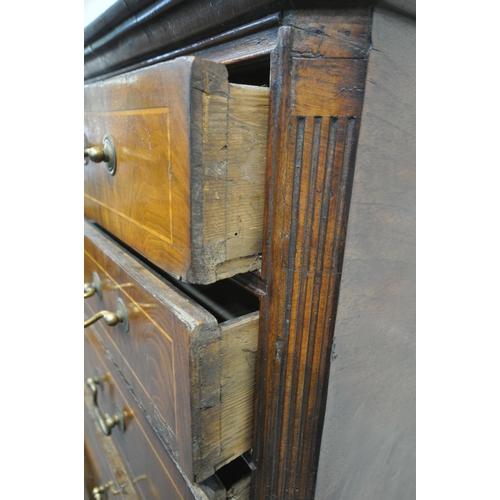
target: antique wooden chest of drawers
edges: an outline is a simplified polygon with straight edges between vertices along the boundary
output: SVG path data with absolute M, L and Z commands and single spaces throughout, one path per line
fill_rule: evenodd
M 89 453 L 108 460 L 109 467 L 99 476 L 100 486 L 111 494 L 142 498 L 248 499 L 256 416 L 263 415 L 264 398 L 255 408 L 254 383 L 265 374 L 256 370 L 259 327 L 273 321 L 269 315 L 259 319 L 259 297 L 279 302 L 276 326 L 288 319 L 285 329 L 306 322 L 296 315 L 306 313 L 303 304 L 292 309 L 290 300 L 306 301 L 314 285 L 283 285 L 283 289 L 266 296 L 266 285 L 259 274 L 252 273 L 253 306 L 226 316 L 216 317 L 236 293 L 241 273 L 260 270 L 263 241 L 271 242 L 264 226 L 264 210 L 281 228 L 281 242 L 292 247 L 270 256 L 267 271 L 283 271 L 299 278 L 301 269 L 287 271 L 296 254 L 306 256 L 312 246 L 319 250 L 335 240 L 318 235 L 330 220 L 340 220 L 333 207 L 343 205 L 343 183 L 350 156 L 341 149 L 353 147 L 360 101 L 357 91 L 364 78 L 362 54 L 366 38 L 363 31 L 365 16 L 362 10 L 354 16 L 352 32 L 361 33 L 360 41 L 352 45 L 343 18 L 333 20 L 322 48 L 329 57 L 341 57 L 335 64 L 316 61 L 306 48 L 308 36 L 319 42 L 317 31 L 296 31 L 297 50 L 303 54 L 291 59 L 291 67 L 278 70 L 270 58 L 271 50 L 286 50 L 287 45 L 273 17 L 241 46 L 223 44 L 133 68 L 85 84 L 85 224 L 86 410 L 87 428 L 99 433 L 99 441 L 87 439 Z M 281 105 L 270 99 L 270 88 L 294 74 L 298 84 Z M 298 15 L 289 21 L 292 26 L 321 26 L 321 18 Z M 294 173 L 273 178 L 268 166 L 278 158 Z M 264 358 L 280 363 L 286 338 L 281 338 Z M 287 125 L 280 113 L 289 105 L 294 117 Z M 287 152 L 275 145 L 279 134 L 286 135 Z M 300 367 L 284 386 L 294 390 L 295 377 L 302 377 Z M 316 193 L 320 202 L 305 208 L 309 195 Z M 308 166 L 319 181 L 307 185 Z M 317 303 L 323 307 L 331 297 L 323 295 Z M 310 326 L 326 321 L 317 316 Z M 295 226 L 308 227 L 302 235 Z M 308 281 L 316 274 L 305 270 Z M 293 354 L 300 365 L 301 353 Z
M 395 215 L 387 220 L 384 210 L 397 210 L 400 200 L 387 209 L 387 192 L 394 188 L 406 196 L 412 176 L 400 169 L 384 170 L 391 157 L 384 148 L 395 133 L 386 112 L 364 140 L 366 158 L 373 147 L 382 147 L 382 164 L 370 163 L 361 171 L 358 191 L 352 191 L 366 88 L 372 104 L 382 102 L 384 79 L 390 91 L 403 65 L 392 63 L 384 78 L 369 78 L 369 57 L 371 52 L 375 2 L 264 0 L 146 0 L 116 4 L 86 30 L 85 67 L 85 121 L 84 210 L 85 220 L 85 425 L 86 483 L 95 498 L 218 500 L 328 500 L 315 494 L 330 367 L 335 358 L 332 335 L 346 325 L 337 319 L 344 259 L 355 264 L 366 243 L 383 262 L 385 240 L 399 242 L 407 230 Z M 363 227 L 364 239 L 352 232 L 350 253 L 346 250 L 347 226 L 351 196 L 374 227 Z M 359 308 L 370 298 L 362 295 L 379 271 L 370 267 L 345 302 L 358 304 L 356 318 L 368 314 Z M 385 302 L 390 305 L 405 287 L 400 283 L 383 288 Z M 345 393 L 356 392 L 359 372 L 346 382 Z M 347 472 L 338 479 L 341 485 L 360 477 Z M 366 463 L 363 442 L 356 462 Z M 402 157 L 400 145 L 393 150 Z

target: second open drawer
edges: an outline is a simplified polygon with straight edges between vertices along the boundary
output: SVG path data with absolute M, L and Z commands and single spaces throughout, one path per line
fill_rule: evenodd
M 115 312 L 120 316 L 126 311 L 128 326 L 124 321 L 109 327 L 103 318 L 90 326 L 101 343 L 104 355 L 112 359 L 118 373 L 123 379 L 172 457 L 192 480 L 201 481 L 251 447 L 255 366 L 258 330 L 258 311 L 252 312 L 219 323 L 214 316 L 163 279 L 146 268 L 136 259 L 91 224 L 85 222 L 85 279 L 95 290 L 85 301 L 85 314 L 87 319 L 103 310 Z

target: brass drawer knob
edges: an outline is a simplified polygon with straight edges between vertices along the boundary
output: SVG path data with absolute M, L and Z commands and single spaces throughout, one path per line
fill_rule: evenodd
M 125 333 L 129 331 L 129 318 L 127 309 L 122 299 L 120 297 L 117 302 L 116 312 L 112 312 L 105 310 L 100 311 L 88 319 L 84 321 L 84 328 L 85 328 L 93 324 L 102 318 L 108 326 L 114 326 L 120 324 Z
M 102 432 L 108 437 L 111 433 L 113 427 L 117 426 L 123 433 L 125 430 L 125 411 L 117 406 L 115 410 L 115 415 L 111 416 L 107 414 L 103 414 L 99 408 L 97 399 L 98 395 L 98 386 L 102 384 L 102 380 L 98 376 L 93 378 L 88 378 L 86 383 L 92 394 L 94 411 L 97 421 Z
M 102 146 L 84 147 L 84 159 L 90 159 L 92 162 L 97 163 L 104 162 L 107 170 L 110 175 L 114 175 L 116 171 L 116 165 L 117 161 L 116 154 L 116 150 L 113 139 L 110 135 L 104 135 Z

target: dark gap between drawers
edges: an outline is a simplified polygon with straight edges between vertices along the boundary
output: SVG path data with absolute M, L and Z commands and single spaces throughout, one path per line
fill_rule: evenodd
M 219 323 L 251 313 L 259 310 L 259 298 L 254 295 L 236 281 L 230 278 L 218 281 L 209 285 L 195 285 L 186 283 L 171 276 L 146 259 L 137 252 L 96 223 L 91 223 L 116 243 L 126 250 L 130 255 L 160 279 L 167 282 L 186 295 L 204 308 L 214 316 Z
M 226 67 L 228 71 L 228 79 L 229 83 L 261 86 L 269 87 L 270 83 L 270 57 L 267 53 L 265 56 L 260 57 L 228 65 Z
M 208 498 L 215 500 L 221 500 L 241 498 L 248 498 L 250 486 L 251 467 L 249 465 L 250 453 L 246 452 L 221 468 L 215 474 L 198 484 L 206 494 Z
M 226 489 L 228 490 L 236 483 L 251 473 L 251 471 L 248 465 L 247 461 L 244 460 L 243 456 L 239 456 L 234 460 L 230 462 L 218 470 L 217 470 L 216 474 Z

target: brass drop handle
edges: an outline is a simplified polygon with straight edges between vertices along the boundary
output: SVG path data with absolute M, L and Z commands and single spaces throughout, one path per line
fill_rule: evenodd
M 88 378 L 86 383 L 92 394 L 93 398 L 94 413 L 98 422 L 99 426 L 104 434 L 108 437 L 110 435 L 113 427 L 117 426 L 122 432 L 125 431 L 125 415 L 123 410 L 117 407 L 115 415 L 111 416 L 107 414 L 103 414 L 99 408 L 97 399 L 98 393 L 98 385 L 102 384 L 102 380 L 98 378 Z
M 84 321 L 84 328 L 89 326 L 101 319 L 102 317 L 108 326 L 114 326 L 120 322 L 120 319 L 116 313 L 110 312 L 106 310 L 102 310 L 94 315 L 90 318 Z
M 90 297 L 94 295 L 96 291 L 95 288 L 92 283 L 85 283 L 84 286 L 84 298 L 86 298 Z
M 84 283 L 84 298 L 87 298 L 97 294 L 102 301 L 102 284 L 99 275 L 95 272 L 93 272 L 92 277 L 92 283 Z
M 107 170 L 110 175 L 114 175 L 116 171 L 116 150 L 113 139 L 109 134 L 104 136 L 102 146 L 84 147 L 84 159 L 90 159 L 92 162 L 97 163 L 104 162 Z
M 123 301 L 119 298 L 117 301 L 116 313 L 105 310 L 100 311 L 88 319 L 84 321 L 84 328 L 85 328 L 93 324 L 102 318 L 108 326 L 114 326 L 120 324 L 125 332 L 129 332 L 129 318 L 127 309 Z
M 95 500 L 102 500 L 106 498 L 107 498 L 107 490 L 111 487 L 113 483 L 111 481 L 103 485 L 95 487 L 92 491 L 92 495 L 94 499 Z

